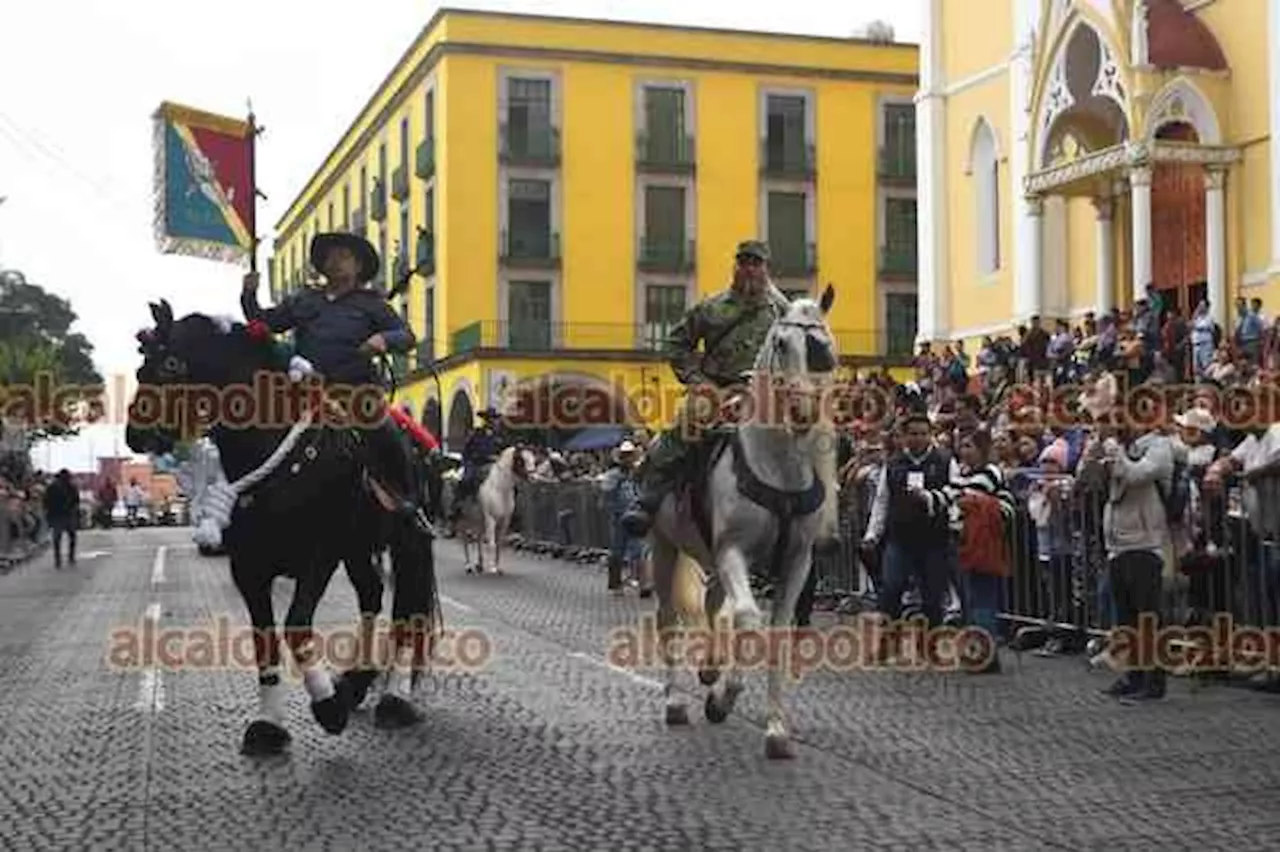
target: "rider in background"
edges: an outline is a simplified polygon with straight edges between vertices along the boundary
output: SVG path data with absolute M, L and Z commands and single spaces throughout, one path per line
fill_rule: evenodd
M 263 309 L 257 301 L 258 274 L 246 274 L 240 303 L 247 321 L 260 320 L 277 333 L 293 330 L 296 353 L 311 363 L 327 386 L 339 384 L 384 390 L 370 357 L 375 354 L 408 352 L 416 343 L 414 333 L 386 302 L 384 291 L 370 284 L 379 272 L 380 263 L 376 250 L 366 240 L 349 233 L 323 233 L 312 239 L 309 262 L 326 277 L 324 289 L 305 288 L 289 295 L 279 306 Z M 413 460 L 405 440 L 393 418 L 382 416 L 375 428 L 360 430 L 371 450 L 369 461 L 379 481 L 394 489 L 398 513 L 406 517 L 416 513 L 418 500 L 412 474 Z
M 458 483 L 451 509 L 451 520 L 457 520 L 464 501 L 474 496 L 478 490 L 481 471 L 488 465 L 493 463 L 501 449 L 501 443 L 495 425 L 499 413 L 491 407 L 479 412 L 480 423 L 468 438 L 462 452 L 464 465 L 463 474 Z
M 688 386 L 709 385 L 717 389 L 716 398 L 722 397 L 724 390 L 744 382 L 773 323 L 787 312 L 790 303 L 771 281 L 767 269 L 771 254 L 766 242 L 744 241 L 738 245 L 731 288 L 698 303 L 671 332 L 667 348 L 669 360 L 680 382 Z M 622 520 L 626 532 L 638 538 L 647 534 L 657 510 L 688 458 L 691 445 L 699 439 L 691 432 L 701 425 L 689 407 L 697 397 L 692 392 L 670 428 L 662 432 L 648 451 L 641 469 L 642 491 Z M 697 351 L 701 342 L 705 352 Z

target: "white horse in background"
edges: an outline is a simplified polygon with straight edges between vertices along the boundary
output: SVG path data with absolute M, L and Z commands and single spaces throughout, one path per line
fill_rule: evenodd
M 759 415 L 739 425 L 729 441 L 711 438 L 699 478 L 664 498 L 651 529 L 653 568 L 658 599 L 657 628 L 662 639 L 666 724 L 679 726 L 689 722 L 685 701 L 675 689 L 676 664 L 681 655 L 667 639 L 678 638 L 677 621 L 703 621 L 693 626 L 721 636 L 721 609 L 727 609 L 734 634 L 763 628 L 763 614 L 749 585 L 752 565 L 773 574 L 775 581 L 767 641 L 774 647 L 793 629 L 795 608 L 811 569 L 814 547 L 833 544 L 838 533 L 834 434 L 821 401 L 821 392 L 832 378 L 837 362 L 836 344 L 825 320 L 836 295 L 829 285 L 819 300 L 799 298 L 770 329 L 755 361 L 755 376 L 782 379 L 788 395 L 782 405 L 755 404 L 779 412 L 764 419 Z M 709 690 L 705 703 L 705 715 L 713 724 L 726 720 L 743 688 L 741 671 L 716 653 L 698 674 Z M 783 665 L 768 665 L 766 755 L 772 759 L 794 757 L 782 705 Z M 791 643 L 781 643 L 784 661 Z
M 531 451 L 512 446 L 502 450 L 487 472 L 474 497 L 464 500 L 456 527 L 462 538 L 467 573 L 485 573 L 500 574 L 500 552 L 514 513 L 516 480 L 526 478 L 535 464 Z M 486 571 L 485 546 L 492 548 L 493 562 Z M 476 546 L 477 558 L 475 564 L 471 560 L 471 544 Z

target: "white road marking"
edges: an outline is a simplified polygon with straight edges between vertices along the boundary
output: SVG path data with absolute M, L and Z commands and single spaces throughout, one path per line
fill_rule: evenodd
M 112 551 L 95 550 L 77 554 L 77 560 L 87 560 L 111 555 Z
M 139 693 L 133 709 L 158 715 L 164 708 L 164 687 L 162 673 L 154 663 L 142 671 L 139 683 Z M 160 602 L 153 602 L 148 605 L 144 615 L 145 620 L 151 622 L 154 628 L 158 628 L 162 612 Z M 163 565 L 162 560 L 156 564 Z
M 570 652 L 568 656 L 579 659 L 621 675 L 640 685 L 650 688 L 663 689 L 663 684 L 656 680 L 636 673 L 608 662 L 603 659 L 581 652 Z
M 154 587 L 165 582 L 165 570 L 167 547 L 162 545 L 157 548 L 153 565 L 153 569 L 151 577 L 151 583 Z
M 471 613 L 475 612 L 474 608 L 460 602 L 448 596 L 442 594 L 438 596 L 441 602 L 447 605 L 451 606 L 464 612 Z

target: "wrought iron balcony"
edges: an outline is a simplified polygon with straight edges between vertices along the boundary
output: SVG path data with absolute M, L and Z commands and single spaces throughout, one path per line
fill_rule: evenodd
M 414 351 L 416 368 L 420 369 L 424 369 L 435 360 L 435 340 L 430 337 L 419 339 Z
M 879 272 L 882 277 L 914 280 L 918 271 L 918 246 L 913 243 L 909 244 L 886 245 L 881 247 L 880 252 Z
M 538 268 L 543 269 L 558 268 L 561 261 L 559 232 L 547 232 L 511 231 L 503 230 L 501 234 L 500 263 L 509 268 Z
M 500 126 L 500 159 L 504 164 L 530 166 L 554 167 L 559 165 L 561 157 L 560 133 L 558 128 L 548 124 L 542 126 L 525 128 L 519 131 L 513 131 L 505 121 Z
M 806 278 L 816 274 L 818 267 L 816 244 L 812 242 L 791 245 L 784 242 L 771 244 L 772 259 L 769 266 L 775 278 Z
M 773 178 L 796 180 L 812 180 L 816 175 L 816 146 L 812 143 L 784 145 L 780 149 L 767 138 L 761 141 L 760 170 L 762 175 Z
M 419 227 L 415 250 L 415 264 L 422 275 L 429 277 L 435 273 L 436 267 L 434 233 Z
M 406 163 L 403 163 L 393 171 L 391 179 L 392 187 L 392 197 L 398 201 L 402 202 L 409 198 L 410 191 L 409 186 L 408 168 Z
M 640 131 L 637 135 L 636 158 L 636 166 L 639 171 L 672 174 L 688 174 L 695 171 L 696 155 L 694 137 L 690 135 L 653 134 Z
M 432 354 L 438 359 L 480 350 L 526 354 L 575 351 L 629 352 L 639 355 L 663 350 L 671 325 L 662 323 L 554 323 L 528 320 L 520 321 L 486 319 L 475 321 L 457 329 L 450 335 L 448 353 L 437 350 Z M 870 361 L 910 357 L 914 346 L 914 333 L 896 333 L 887 329 L 836 329 L 832 330 L 836 338 L 838 354 L 843 358 Z
M 363 208 L 359 208 L 352 212 L 348 228 L 348 232 L 362 236 L 366 233 L 367 228 L 366 215 Z
M 451 355 L 478 349 L 500 349 L 515 352 L 548 352 L 569 350 L 622 351 L 636 352 L 646 350 L 643 326 L 627 323 L 554 323 L 526 320 L 479 320 L 458 329 L 451 336 Z
M 434 137 L 428 136 L 419 143 L 415 152 L 415 174 L 419 179 L 427 180 L 434 176 L 436 165 L 435 160 Z
M 887 182 L 902 183 L 914 183 L 917 177 L 916 164 L 916 152 L 914 148 L 900 145 L 882 146 L 879 151 L 878 164 L 878 177 Z
M 696 254 L 696 241 L 679 239 L 640 237 L 637 264 L 639 270 L 645 272 L 663 272 L 678 273 L 691 271 L 695 268 Z
M 386 217 L 387 198 L 386 197 L 386 189 L 381 180 L 375 178 L 373 182 L 373 187 L 370 193 L 370 211 L 369 216 L 374 221 L 384 221 Z

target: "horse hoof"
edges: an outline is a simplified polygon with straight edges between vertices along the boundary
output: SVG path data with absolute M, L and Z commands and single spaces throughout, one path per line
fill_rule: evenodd
M 311 704 L 313 716 L 323 729 L 331 735 L 341 734 L 345 729 L 349 720 L 353 695 L 352 684 L 344 678 L 334 678 L 335 695 Z
M 291 736 L 285 728 L 265 720 L 256 720 L 246 729 L 242 742 L 240 753 L 247 756 L 255 757 L 274 756 L 282 754 L 291 740 Z
M 665 723 L 669 726 L 683 726 L 689 724 L 689 718 L 687 708 L 683 705 L 667 705 L 665 711 Z
M 394 695 L 384 695 L 379 702 L 375 709 L 375 726 L 382 729 L 399 729 L 419 724 L 425 720 L 425 715 L 412 704 L 404 699 Z
M 707 667 L 699 670 L 698 677 L 701 684 L 706 687 L 711 687 L 719 680 L 721 673 L 719 669 Z
M 355 669 L 340 675 L 338 679 L 345 681 L 350 685 L 351 693 L 350 709 L 356 709 L 364 703 L 370 689 L 380 673 L 377 669 Z
M 704 711 L 705 716 L 708 721 L 714 724 L 719 724 L 726 721 L 730 713 L 732 702 L 726 698 L 724 701 L 719 701 L 715 695 L 708 695 L 705 700 Z
M 771 760 L 785 760 L 794 759 L 795 752 L 790 740 L 786 736 L 780 735 L 767 735 L 765 743 L 765 749 L 766 757 Z

